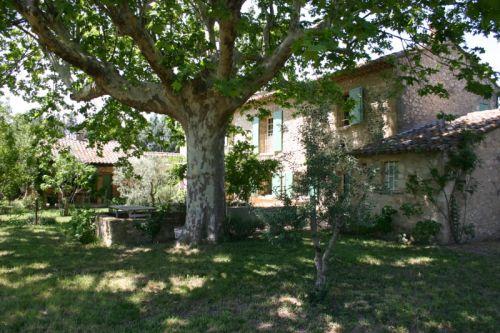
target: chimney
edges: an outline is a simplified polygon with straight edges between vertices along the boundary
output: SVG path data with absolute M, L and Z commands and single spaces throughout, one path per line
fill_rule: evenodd
M 75 133 L 76 140 L 81 141 L 86 141 L 87 139 L 87 135 L 85 131 L 80 131 Z

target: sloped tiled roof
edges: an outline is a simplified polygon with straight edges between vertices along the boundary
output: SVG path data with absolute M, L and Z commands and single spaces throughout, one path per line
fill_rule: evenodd
M 392 136 L 375 143 L 369 144 L 361 148 L 354 150 L 353 154 L 357 156 L 383 154 L 391 154 L 412 151 L 430 151 L 443 150 L 455 144 L 459 138 L 461 130 L 470 130 L 477 133 L 485 133 L 500 127 L 500 108 L 495 110 L 479 111 L 469 113 L 450 122 L 436 121 Z
M 90 147 L 87 140 L 80 140 L 69 138 L 61 138 L 58 142 L 56 150 L 69 148 L 69 152 L 77 158 L 81 162 L 89 164 L 104 164 L 109 165 L 116 164 L 120 158 L 126 155 L 118 148 L 120 147 L 119 143 L 115 141 L 111 141 L 103 146 L 101 154 L 98 154 L 98 149 Z
M 113 165 L 119 162 L 119 159 L 127 156 L 120 148 L 120 144 L 116 141 L 111 141 L 103 146 L 100 155 L 98 149 L 90 147 L 88 141 L 70 138 L 66 137 L 59 140 L 55 150 L 69 149 L 69 152 L 80 161 L 87 164 L 109 165 Z M 162 158 L 181 155 L 179 153 L 167 152 L 152 152 L 143 152 L 142 156 L 147 157 L 157 157 Z

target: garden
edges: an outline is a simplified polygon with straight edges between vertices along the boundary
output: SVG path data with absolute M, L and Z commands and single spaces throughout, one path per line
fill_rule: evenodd
M 135 332 L 139 331 L 174 332 L 251 332 L 258 331 L 281 332 L 341 332 L 494 332 L 499 325 L 500 312 L 500 266 L 497 257 L 462 253 L 439 247 L 419 247 L 366 238 L 340 237 L 331 259 L 328 295 L 323 302 L 310 302 L 309 292 L 315 278 L 312 241 L 307 233 L 302 233 L 297 241 L 272 244 L 258 235 L 247 239 L 193 249 L 171 243 L 131 247 L 121 246 L 105 247 L 96 243 L 83 245 L 68 236 L 65 230 L 67 219 L 59 217 L 57 212 L 45 212 L 57 220 L 53 225 L 32 225 L 8 220 L 13 217 L 0 214 L 0 331 L 68 331 Z

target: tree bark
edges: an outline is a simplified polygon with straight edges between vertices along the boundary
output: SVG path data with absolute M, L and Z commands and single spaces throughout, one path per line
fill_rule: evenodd
M 225 217 L 224 174 L 224 140 L 225 130 L 224 126 L 211 126 L 212 122 L 206 119 L 198 119 L 198 117 L 192 117 L 185 127 L 187 150 L 187 209 L 186 222 L 182 241 L 189 244 L 196 245 L 202 242 L 216 243 L 219 239 L 222 223 Z

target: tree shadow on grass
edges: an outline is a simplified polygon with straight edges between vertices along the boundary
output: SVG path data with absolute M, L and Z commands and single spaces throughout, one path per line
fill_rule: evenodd
M 488 268 L 490 277 L 482 280 L 480 287 L 471 283 L 488 262 L 473 258 L 464 263 L 461 257 L 443 250 L 428 248 L 408 248 L 378 241 L 346 239 L 339 243 L 331 262 L 330 292 L 325 303 L 314 305 L 308 304 L 306 295 L 313 282 L 312 248 L 307 238 L 302 245 L 287 244 L 278 248 L 258 239 L 193 249 L 163 244 L 139 247 L 118 247 L 106 248 L 98 245 L 84 246 L 68 241 L 56 227 L 1 227 L 0 235 L 0 330 L 17 331 L 39 330 L 48 331 L 100 331 L 237 332 L 270 331 L 294 332 L 351 331 L 486 331 L 498 325 L 498 296 L 498 290 L 493 279 L 499 268 Z

